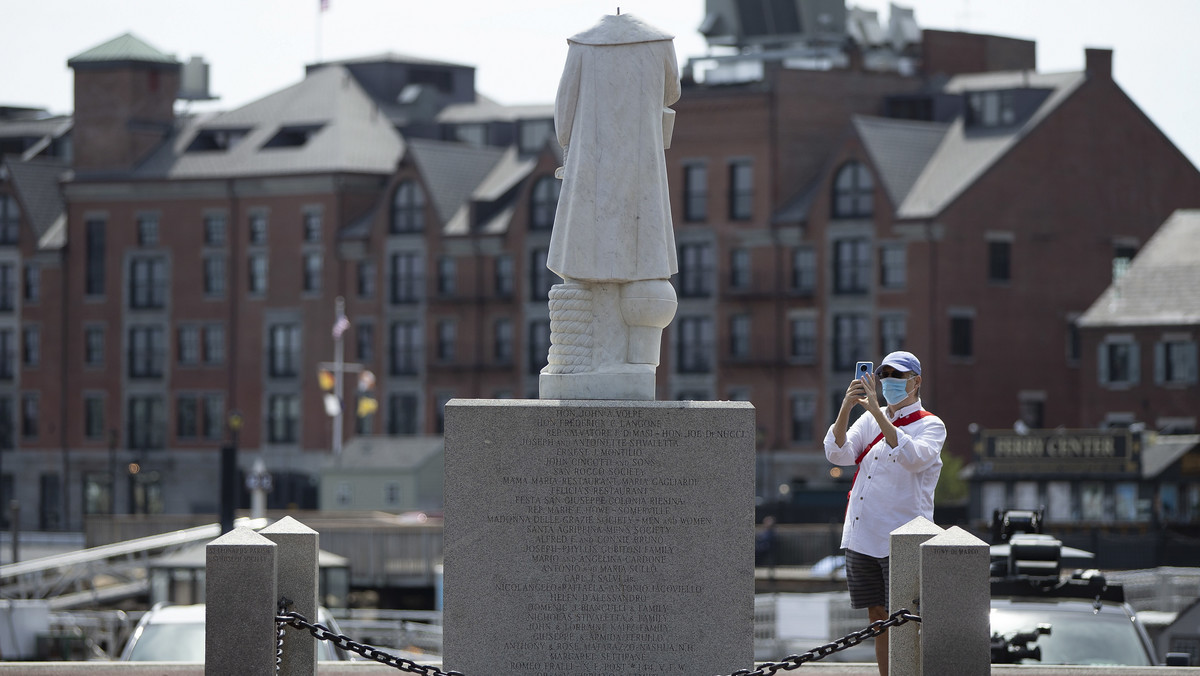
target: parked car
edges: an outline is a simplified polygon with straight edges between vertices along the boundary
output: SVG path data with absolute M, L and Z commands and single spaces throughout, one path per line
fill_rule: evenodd
M 169 605 L 159 603 L 145 613 L 131 635 L 122 652 L 120 660 L 127 661 L 204 662 L 205 650 L 205 605 Z M 319 641 L 318 646 L 318 660 L 349 660 L 349 656 L 326 641 Z M 319 608 L 317 622 L 337 633 L 342 633 L 336 622 L 324 608 Z
M 1074 558 L 1088 560 L 1091 554 L 1077 550 L 1065 552 L 1060 540 L 1041 532 L 1042 516 L 1040 511 L 1013 511 L 994 515 L 993 533 L 997 543 L 992 546 L 991 581 L 991 646 L 993 663 L 1058 665 L 1154 666 L 1158 664 L 1153 646 L 1145 629 L 1130 606 L 1124 602 L 1124 590 L 1120 585 L 1108 583 L 1098 570 L 1077 570 L 1071 575 L 1062 575 L 1064 553 Z

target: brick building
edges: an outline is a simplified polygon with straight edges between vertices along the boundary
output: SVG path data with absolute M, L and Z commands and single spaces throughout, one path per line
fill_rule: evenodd
M 328 461 L 332 428 L 317 381 L 317 364 L 332 360 L 335 298 L 346 299 L 345 359 L 374 371 L 379 411 L 346 424 L 345 435 L 437 435 L 444 402 L 453 397 L 534 397 L 550 337 L 545 295 L 556 279 L 543 267 L 558 190 L 551 106 L 505 107 L 474 93 L 472 67 L 393 55 L 311 66 L 303 81 L 230 112 L 180 117 L 173 112 L 182 65 L 130 35 L 75 56 L 76 112 L 65 119 L 0 108 L 4 179 L 0 188 L 0 320 L 0 423 L 12 421 L 2 457 L 3 495 L 21 499 L 28 528 L 77 528 L 86 513 L 216 511 L 216 448 L 236 440 L 246 459 L 261 454 L 275 478 L 274 505 L 316 506 L 316 474 Z M 665 334 L 659 398 L 748 399 L 758 408 L 761 498 L 773 501 L 780 486 L 833 484 L 819 444 L 855 363 L 900 347 L 919 353 L 928 372 L 924 401 L 948 422 L 951 454 L 968 454 L 967 425 L 1080 425 L 1080 342 L 1073 323 L 1109 284 L 1113 258 L 1129 258 L 1175 208 L 1200 206 L 1200 175 L 1111 80 L 1111 52 L 1091 49 L 1085 73 L 1037 74 L 1029 41 L 927 30 L 895 52 L 866 39 L 810 52 L 760 50 L 688 63 L 668 165 L 680 262 L 678 315 Z

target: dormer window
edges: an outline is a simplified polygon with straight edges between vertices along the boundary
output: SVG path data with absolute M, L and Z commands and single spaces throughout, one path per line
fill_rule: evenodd
M 391 225 L 390 232 L 395 233 L 410 233 L 423 231 L 425 200 L 424 194 L 414 181 L 409 180 L 403 182 L 398 186 L 393 195 L 391 215 Z
M 522 120 L 518 123 L 519 135 L 519 149 L 522 154 L 533 154 L 541 151 L 554 136 L 554 130 L 553 121 L 549 119 L 536 119 L 532 120 Z
M 832 217 L 837 218 L 870 218 L 873 214 L 873 203 L 874 187 L 872 175 L 865 165 L 855 160 L 843 165 L 836 175 L 834 183 L 832 199 Z
M 325 125 L 319 124 L 305 125 L 284 126 L 266 143 L 261 147 L 265 148 L 279 148 L 302 147 Z
M 978 127 L 996 127 L 1014 125 L 1017 119 L 1015 91 L 1010 90 L 1001 91 L 979 91 L 967 93 L 966 122 L 967 126 Z
M 228 151 L 249 134 L 250 128 L 226 128 L 224 129 L 200 129 L 185 152 L 220 151 Z

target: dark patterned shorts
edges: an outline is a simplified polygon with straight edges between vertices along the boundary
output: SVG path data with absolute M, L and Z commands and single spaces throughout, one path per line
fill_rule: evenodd
M 858 609 L 879 606 L 888 607 L 889 589 L 889 557 L 877 558 L 846 549 L 846 573 L 852 608 Z

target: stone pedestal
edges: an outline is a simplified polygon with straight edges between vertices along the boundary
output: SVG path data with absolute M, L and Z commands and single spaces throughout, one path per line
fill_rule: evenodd
M 238 527 L 206 545 L 206 625 L 204 674 L 211 676 L 226 676 L 230 674 L 268 674 L 275 672 L 276 634 L 274 619 L 277 601 L 277 544 L 248 528 Z
M 924 517 L 918 517 L 890 533 L 889 613 L 905 608 L 919 616 L 921 544 L 942 533 L 943 529 Z M 921 626 L 914 621 L 888 629 L 887 636 L 889 647 L 889 676 L 918 676 L 922 673 L 919 630 Z
M 920 552 L 920 613 L 922 620 L 920 631 L 922 675 L 931 676 L 953 674 L 963 676 L 986 676 L 991 673 L 990 632 L 990 587 L 989 570 L 990 548 L 986 543 L 956 525 L 918 545 Z
M 477 676 L 535 673 L 605 674 L 726 673 L 753 667 L 754 409 L 746 402 L 652 402 L 533 400 L 453 400 L 446 406 L 444 667 Z
M 299 613 L 312 622 L 317 622 L 319 565 L 319 534 L 290 516 L 284 518 L 260 531 L 261 535 L 277 545 L 277 595 L 288 598 L 292 603 L 291 610 Z M 289 629 L 285 635 L 285 644 L 279 672 L 282 676 L 312 675 L 316 673 L 317 651 L 317 640 L 308 632 Z

